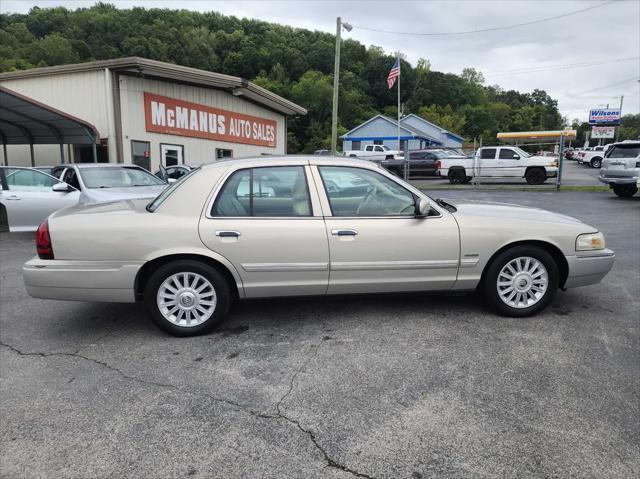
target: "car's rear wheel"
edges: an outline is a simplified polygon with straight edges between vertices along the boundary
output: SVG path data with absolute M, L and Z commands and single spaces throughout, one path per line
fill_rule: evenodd
M 595 158 L 591 160 L 590 165 L 593 168 L 600 168 L 602 163 L 602 158 Z
M 211 266 L 194 260 L 179 260 L 162 266 L 152 273 L 145 288 L 144 298 L 154 323 L 161 329 L 175 336 L 193 336 L 203 334 L 210 331 L 222 322 L 230 304 L 231 293 L 228 283 L 224 276 Z
M 546 172 L 541 168 L 531 168 L 526 171 L 525 177 L 527 184 L 532 185 L 540 185 L 544 183 L 547 179 Z
M 630 197 L 634 195 L 638 190 L 637 186 L 632 184 L 626 185 L 616 185 L 614 184 L 612 188 L 615 194 L 621 197 Z
M 460 184 L 465 182 L 466 176 L 465 171 L 461 169 L 452 169 L 454 170 L 450 170 L 448 174 L 448 178 L 451 184 Z
M 502 315 L 517 317 L 524 317 L 534 315 L 543 310 L 551 301 L 555 295 L 559 284 L 559 274 L 558 267 L 552 256 L 540 247 L 523 245 L 511 248 L 498 255 L 489 266 L 484 276 L 482 287 L 487 301 L 492 308 Z

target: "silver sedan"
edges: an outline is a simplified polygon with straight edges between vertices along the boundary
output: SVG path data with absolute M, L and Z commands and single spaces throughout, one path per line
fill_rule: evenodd
M 35 231 L 40 223 L 53 212 L 65 207 L 76 204 L 79 199 L 80 192 L 56 178 L 39 170 L 25 167 L 0 167 L 0 204 L 6 211 L 9 228 L 10 232 L 29 231 Z
M 539 209 L 500 204 L 456 203 L 433 199 L 369 161 L 313 156 L 221 161 L 198 169 L 170 186 L 153 201 L 134 200 L 92 205 L 79 205 L 53 214 L 39 229 L 37 237 L 38 256 L 24 265 L 23 276 L 29 295 L 41 298 L 91 301 L 146 302 L 154 322 L 168 333 L 184 336 L 205 333 L 221 322 L 235 299 L 283 296 L 422 291 L 461 292 L 479 290 L 493 309 L 501 314 L 518 317 L 533 315 L 545 309 L 559 289 L 598 283 L 613 266 L 614 253 L 605 247 L 605 239 L 598 230 L 575 219 Z

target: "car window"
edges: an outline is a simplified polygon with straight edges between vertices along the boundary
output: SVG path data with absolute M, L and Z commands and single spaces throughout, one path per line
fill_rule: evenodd
M 87 188 L 107 188 L 130 187 L 148 186 L 161 185 L 165 184 L 164 182 L 144 169 L 136 167 L 124 167 L 97 167 L 83 168 L 80 173 L 83 181 Z
M 37 170 L 33 169 L 9 168 L 5 168 L 5 177 L 7 186 L 10 191 L 39 192 L 51 191 L 52 186 L 60 182 L 55 178 Z
M 80 186 L 75 169 L 71 168 L 64 173 L 62 180 L 66 183 L 79 190 Z
M 608 158 L 637 158 L 640 154 L 640 145 L 636 144 L 630 145 L 619 144 L 612 147 L 607 151 L 606 156 Z
M 382 174 L 371 170 L 352 167 L 344 167 L 324 166 L 319 168 L 332 212 L 333 216 L 363 216 L 367 217 L 392 216 L 413 216 L 415 212 L 415 199 L 412 193 Z
M 373 151 L 373 146 L 370 145 L 365 147 L 365 151 Z
M 222 188 L 214 205 L 212 215 L 217 216 L 287 217 L 310 216 L 312 211 L 307 181 L 304 168 L 300 166 L 284 167 L 264 167 L 240 170 L 233 173 Z
M 483 159 L 495 159 L 496 151 L 496 149 L 492 148 L 485 148 L 480 151 L 480 158 Z
M 182 167 L 174 167 L 172 168 L 167 168 L 167 176 L 169 179 L 173 179 L 177 180 L 189 172 L 187 169 Z
M 513 159 L 514 155 L 518 155 L 517 154 L 514 150 L 506 148 L 502 148 L 499 152 L 499 159 Z

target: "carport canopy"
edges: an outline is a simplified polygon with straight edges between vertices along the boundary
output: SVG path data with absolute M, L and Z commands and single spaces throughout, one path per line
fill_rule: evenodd
M 33 144 L 60 144 L 60 162 L 64 162 L 63 144 L 89 144 L 94 146 L 94 161 L 97 161 L 96 150 L 96 143 L 99 139 L 98 131 L 92 124 L 18 93 L 0 85 L 0 139 L 3 143 L 5 164 L 8 164 L 7 145 L 31 145 L 31 164 L 35 165 L 33 149 Z

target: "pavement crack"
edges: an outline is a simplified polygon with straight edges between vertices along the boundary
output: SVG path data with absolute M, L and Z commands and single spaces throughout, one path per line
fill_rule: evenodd
M 78 358 L 92 363 L 116 373 L 124 379 L 147 385 L 174 390 L 180 393 L 205 397 L 215 402 L 225 404 L 259 419 L 277 420 L 281 419 L 294 426 L 309 438 L 314 447 L 321 453 L 327 466 L 350 474 L 356 477 L 368 479 L 375 479 L 374 477 L 357 471 L 337 462 L 329 454 L 319 442 L 315 434 L 301 425 L 299 421 L 288 416 L 282 412 L 280 408 L 281 404 L 293 391 L 295 384 L 295 379 L 317 353 L 321 343 L 316 345 L 313 352 L 296 371 L 291 379 L 289 388 L 276 405 L 277 414 L 270 414 L 258 412 L 246 406 L 227 399 L 221 398 L 204 393 L 186 390 L 172 384 L 144 379 L 130 375 L 119 369 L 105 362 L 74 352 L 26 352 L 1 341 L 0 345 L 21 356 L 50 357 L 54 356 Z

